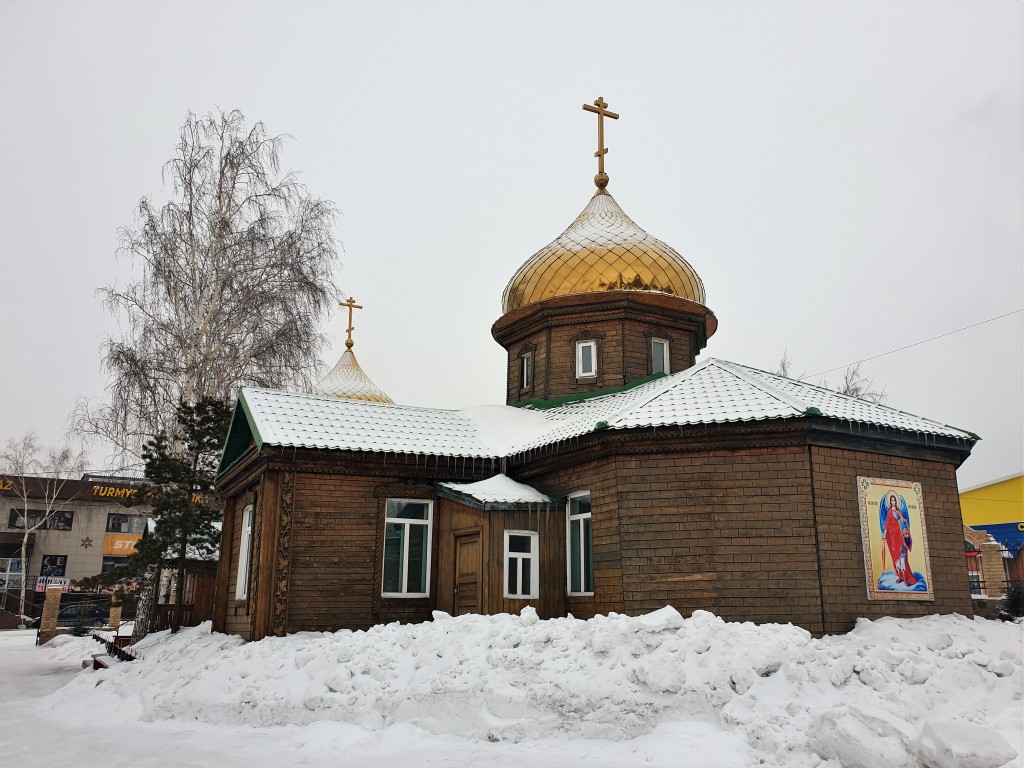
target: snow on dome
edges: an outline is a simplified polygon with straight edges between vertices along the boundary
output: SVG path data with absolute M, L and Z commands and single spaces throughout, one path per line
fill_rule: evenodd
M 530 486 L 516 481 L 503 474 L 499 474 L 487 479 L 472 483 L 440 483 L 444 487 L 468 496 L 484 503 L 512 504 L 517 503 L 551 503 L 551 498 Z
M 703 305 L 706 299 L 702 281 L 689 263 L 669 245 L 651 236 L 632 221 L 607 192 L 600 190 L 569 227 L 555 240 L 532 256 L 514 275 L 503 295 L 504 313 L 550 298 L 567 295 L 615 290 L 656 292 L 679 296 Z
M 350 347 L 344 352 L 336 365 L 320 382 L 314 389 L 314 394 L 326 395 L 340 398 L 382 403 L 393 403 L 393 400 L 374 383 L 361 368 Z

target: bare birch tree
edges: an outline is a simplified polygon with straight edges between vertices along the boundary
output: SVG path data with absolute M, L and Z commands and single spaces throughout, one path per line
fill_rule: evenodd
M 844 372 L 844 378 L 837 389 L 839 393 L 876 403 L 883 403 L 887 396 L 885 389 L 876 390 L 874 377 L 868 377 L 861 372 L 861 363 L 859 362 L 846 368 Z
M 75 494 L 64 492 L 68 481 L 77 480 L 84 469 L 84 455 L 73 451 L 69 446 L 44 451 L 35 435 L 30 432 L 19 438 L 9 439 L 0 455 L 0 473 L 3 477 L 3 491 L 8 501 L 16 503 L 17 522 L 23 533 L 20 550 L 21 570 L 21 581 L 19 601 L 19 616 L 25 616 L 29 539 L 34 532 L 49 527 L 75 498 Z
M 845 369 L 843 379 L 837 387 L 831 387 L 825 379 L 821 380 L 821 385 L 845 395 L 876 403 L 883 403 L 887 397 L 886 389 L 876 390 L 874 377 L 868 377 L 861 372 L 861 363 L 859 362 Z M 786 350 L 780 359 L 773 373 L 788 378 L 800 380 L 807 378 L 806 372 L 796 376 L 792 370 L 792 363 Z
M 122 335 L 106 339 L 103 350 L 108 379 L 108 402 L 99 405 L 79 400 L 74 423 L 80 432 L 108 439 L 123 456 L 137 456 L 145 440 L 162 432 L 172 433 L 177 406 L 212 397 L 228 402 L 240 384 L 273 387 L 307 386 L 313 378 L 325 340 L 317 328 L 338 294 L 333 279 L 340 251 L 331 231 L 337 211 L 331 202 L 311 196 L 292 172 L 282 172 L 280 162 L 285 136 L 268 136 L 262 122 L 249 127 L 242 112 L 235 110 L 187 117 L 173 158 L 164 165 L 163 178 L 171 197 L 162 207 L 149 196 L 140 199 L 133 224 L 120 230 L 120 255 L 129 257 L 142 272 L 124 286 L 112 285 L 99 289 L 108 308 L 121 322 Z

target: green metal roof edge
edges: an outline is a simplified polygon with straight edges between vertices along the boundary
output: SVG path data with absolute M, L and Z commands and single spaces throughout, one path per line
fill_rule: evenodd
M 514 407 L 531 407 L 536 409 L 543 410 L 571 403 L 580 402 L 612 394 L 623 392 L 666 376 L 664 373 L 654 373 L 618 387 L 604 389 L 582 394 L 572 395 L 566 395 L 550 399 L 532 398 L 512 405 Z
M 240 407 L 246 419 L 246 423 L 258 450 L 263 448 L 264 442 L 260 434 L 253 416 L 245 398 L 244 390 L 240 390 L 234 407 L 227 437 L 225 441 L 225 446 L 217 472 L 218 477 L 243 453 L 244 449 L 235 453 L 227 463 L 225 463 L 228 458 L 229 450 L 233 448 L 231 439 L 236 432 L 237 415 Z

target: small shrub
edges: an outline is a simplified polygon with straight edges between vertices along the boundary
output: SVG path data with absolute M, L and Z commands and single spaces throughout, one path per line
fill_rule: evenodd
M 1020 617 L 1024 616 L 1024 581 L 1007 581 L 1003 606 L 1005 611 L 1015 617 Z

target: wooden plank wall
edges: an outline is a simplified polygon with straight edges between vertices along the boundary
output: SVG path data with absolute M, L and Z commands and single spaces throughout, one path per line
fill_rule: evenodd
M 564 511 L 500 511 L 490 512 L 489 541 L 488 549 L 490 556 L 485 563 L 485 570 L 490 574 L 487 595 L 488 613 L 518 613 L 528 605 L 534 607 L 541 618 L 561 617 L 565 615 L 566 568 L 565 563 L 565 522 Z M 539 599 L 514 599 L 505 597 L 504 534 L 505 530 L 538 532 L 539 555 L 538 572 L 533 575 L 539 577 Z
M 438 580 L 437 609 L 454 614 L 454 588 L 455 580 L 454 567 L 455 563 L 454 540 L 456 534 L 476 530 L 481 530 L 482 565 L 480 592 L 484 597 L 481 602 L 483 610 L 487 613 L 486 598 L 490 575 L 486 564 L 490 558 L 489 548 L 490 542 L 487 532 L 490 520 L 487 514 L 482 511 L 442 497 L 437 505 L 437 519 L 436 534 L 439 538 L 439 553 L 437 567 Z
M 215 590 L 215 603 L 213 617 L 213 630 L 219 632 L 225 632 L 227 609 L 229 598 L 228 588 L 230 567 L 233 562 L 232 557 L 236 497 L 228 497 L 225 501 L 218 566 Z
M 448 499 L 440 499 L 437 533 L 440 537 L 437 606 L 440 611 L 454 612 L 455 555 L 454 544 L 456 535 L 477 530 L 481 531 L 482 565 L 480 590 L 483 597 L 481 609 L 484 614 L 518 613 L 526 606 L 533 606 L 542 618 L 565 616 L 565 519 L 563 510 L 497 511 L 486 512 Z M 534 578 L 539 578 L 539 599 L 514 599 L 505 597 L 504 534 L 505 530 L 537 532 L 539 551 Z
M 222 549 L 222 560 L 227 559 L 226 599 L 224 606 L 224 632 L 231 634 L 238 634 L 247 639 L 249 638 L 250 624 L 247 601 L 236 599 L 238 564 L 242 526 L 243 510 L 251 497 L 251 493 L 245 491 L 227 502 L 235 510 L 230 528 L 230 538 L 226 547 Z M 226 524 L 224 530 L 228 530 Z
M 574 492 L 589 491 L 591 495 L 595 594 L 591 596 L 565 596 L 562 615 L 568 612 L 579 618 L 588 618 L 613 611 L 624 612 L 619 512 L 616 466 L 614 458 L 597 460 L 544 473 L 521 480 L 554 497 L 564 498 Z M 566 515 L 563 511 L 548 513 L 560 524 L 562 545 L 561 566 L 562 594 L 565 594 L 566 572 L 564 546 Z

